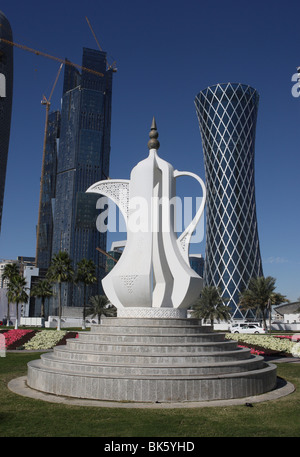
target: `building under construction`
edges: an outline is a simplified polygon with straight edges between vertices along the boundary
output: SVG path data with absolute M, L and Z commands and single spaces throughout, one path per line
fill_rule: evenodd
M 105 274 L 105 260 L 97 247 L 106 250 L 106 233 L 100 233 L 96 227 L 96 219 L 100 212 L 96 208 L 97 196 L 84 193 L 90 185 L 109 176 L 112 86 L 113 68 L 107 68 L 106 53 L 102 51 L 84 48 L 82 60 L 81 73 L 74 65 L 65 65 L 61 112 L 49 113 L 46 126 L 39 215 L 37 234 L 36 262 L 39 269 L 47 269 L 53 255 L 61 251 L 67 251 L 75 267 L 77 262 L 84 258 L 93 260 L 97 266 L 97 280 L 91 295 L 101 293 L 101 280 Z M 62 306 L 82 306 L 81 290 L 77 285 L 64 285 Z

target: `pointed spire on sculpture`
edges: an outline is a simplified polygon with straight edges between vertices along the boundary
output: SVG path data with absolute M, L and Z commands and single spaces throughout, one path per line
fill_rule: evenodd
M 156 124 L 155 117 L 153 117 L 151 128 L 151 130 L 149 134 L 150 139 L 148 142 L 148 147 L 150 151 L 150 149 L 154 149 L 158 150 L 160 146 L 160 145 L 159 141 L 157 139 L 159 135 L 158 136 L 157 128 Z

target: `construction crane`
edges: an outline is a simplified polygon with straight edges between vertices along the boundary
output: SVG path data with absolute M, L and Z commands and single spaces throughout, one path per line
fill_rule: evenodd
M 99 43 L 92 27 L 88 18 L 86 17 L 85 17 L 91 31 L 99 49 L 99 50 L 103 52 L 103 51 Z M 117 72 L 116 64 L 115 60 L 112 65 L 109 65 L 107 60 L 106 58 L 106 63 L 108 70 L 111 69 L 112 69 L 113 72 Z
M 103 51 L 99 43 L 92 27 L 88 18 L 86 17 L 85 17 L 91 31 L 93 35 L 98 47 L 100 51 Z
M 62 63 L 66 65 L 69 65 L 88 72 L 95 74 L 95 75 L 103 77 L 105 75 L 104 74 L 88 68 L 79 65 L 69 61 L 66 59 L 62 59 L 43 52 L 41 51 L 36 50 L 27 46 L 16 43 L 3 38 L 0 38 L 0 43 L 2 42 L 33 53 L 37 55 L 41 55 L 41 56 L 55 60 Z
M 39 243 L 40 239 L 40 222 L 42 202 L 43 189 L 44 179 L 45 157 L 46 153 L 47 135 L 48 129 L 48 124 L 49 112 L 51 103 L 51 99 L 63 66 L 64 65 L 62 62 L 57 73 L 56 78 L 51 91 L 48 100 L 44 94 L 42 99 L 41 104 L 46 106 L 46 115 L 44 133 L 43 151 L 41 176 L 40 189 L 39 209 L 38 216 L 37 233 L 36 240 L 36 266 L 38 266 Z
M 61 63 L 54 83 L 49 97 L 48 100 L 43 94 L 43 100 L 42 98 L 41 104 L 46 105 L 46 112 L 49 113 L 50 103 L 51 105 L 50 101 L 51 99 L 56 85 L 62 68 L 63 67 L 63 63 Z
M 40 193 L 39 209 L 38 220 L 37 233 L 36 256 L 36 265 L 38 260 L 39 229 L 40 225 L 40 218 L 43 187 L 44 168 L 45 160 L 46 143 L 47 139 L 48 120 L 51 101 L 51 98 L 59 77 L 62 68 L 64 64 L 67 65 L 72 66 L 82 71 L 85 71 L 104 78 L 104 74 L 95 70 L 84 67 L 74 63 L 66 59 L 62 59 L 58 57 L 49 54 L 12 41 L 6 39 L 1 37 L 0 39 L 0 43 L 2 42 L 20 49 L 34 53 L 35 55 L 39 55 L 57 61 L 61 63 L 53 86 L 50 95 L 48 99 L 43 94 L 42 104 L 46 106 L 46 115 L 44 135 L 43 151 L 42 168 L 41 178 Z M 97 44 L 100 50 L 102 50 L 91 26 L 87 18 L 86 18 Z M 114 67 L 115 62 L 108 68 L 115 72 L 118 70 Z M 105 254 L 110 257 L 115 261 L 116 260 L 104 251 Z

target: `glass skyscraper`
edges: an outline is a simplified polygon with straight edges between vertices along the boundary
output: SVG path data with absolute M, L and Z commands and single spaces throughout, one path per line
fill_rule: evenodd
M 53 208 L 54 214 L 53 221 L 52 256 L 60 251 L 67 251 L 72 260 L 75 268 L 78 261 L 84 258 L 93 260 L 97 267 L 97 282 L 91 291 L 91 295 L 101 293 L 101 280 L 105 274 L 105 258 L 96 248 L 106 249 L 106 234 L 98 231 L 96 227 L 96 219 L 100 212 L 96 208 L 96 203 L 99 197 L 95 195 L 85 193 L 89 186 L 102 179 L 107 179 L 109 172 L 111 117 L 112 80 L 113 69 L 106 70 L 106 52 L 83 48 L 82 67 L 104 74 L 101 76 L 83 69 L 81 74 L 73 67 L 69 65 L 65 67 L 60 125 L 60 136 L 57 163 L 55 200 Z M 81 289 L 76 285 L 64 285 L 62 306 L 82 306 Z
M 41 270 L 47 270 L 50 265 L 52 253 L 53 223 L 53 217 L 55 197 L 56 187 L 57 158 L 58 154 L 58 144 L 60 133 L 60 111 L 56 111 L 49 114 L 48 119 L 45 149 L 44 168 L 44 173 L 40 180 L 42 180 L 41 184 L 42 188 L 41 199 L 39 211 L 39 223 L 37 229 L 37 239 L 36 262 L 36 266 Z
M 11 118 L 12 107 L 13 85 L 13 46 L 1 41 L 0 44 L 0 67 L 1 81 L 0 106 L 0 232 L 1 228 L 3 205 L 6 175 L 7 161 L 9 145 Z M 13 41 L 11 26 L 5 15 L 0 10 L 0 37 L 10 41 Z
M 231 309 L 233 318 L 238 319 L 252 317 L 251 313 L 247 314 L 238 308 L 239 294 L 248 284 L 251 277 L 263 276 L 257 225 L 255 194 L 254 167 L 255 134 L 259 96 L 256 90 L 247 85 L 234 83 L 213 85 L 200 92 L 195 99 L 195 105 L 201 133 L 203 147 L 207 193 L 206 246 L 204 280 L 206 285 L 212 285 L 218 287 L 222 290 L 222 295 L 228 299 L 228 305 Z

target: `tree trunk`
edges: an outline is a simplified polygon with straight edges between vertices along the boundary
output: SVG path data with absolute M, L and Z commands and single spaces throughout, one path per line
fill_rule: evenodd
M 48 298 L 47 301 L 47 306 L 48 304 L 47 309 L 47 316 L 46 314 L 47 318 L 48 319 L 49 319 L 50 309 L 50 298 Z
M 7 326 L 9 326 L 10 318 L 10 303 L 8 303 L 7 310 Z
M 264 308 L 262 311 L 263 325 L 265 330 L 267 330 L 267 322 L 265 310 Z
M 44 318 L 45 316 L 45 298 L 42 298 L 41 314 L 41 317 Z
M 16 318 L 15 325 L 15 329 L 18 329 L 18 303 L 16 303 Z
M 269 298 L 268 304 L 269 318 L 269 333 L 271 333 L 271 302 Z
M 83 316 L 82 329 L 85 330 L 86 328 L 85 320 L 86 314 L 86 309 L 85 311 L 86 303 L 86 285 L 84 284 L 83 292 L 84 298 L 83 296 L 84 301 L 83 306 Z
M 59 310 L 58 323 L 57 330 L 60 331 L 61 329 L 61 282 L 58 283 L 59 291 L 58 297 L 59 303 Z

